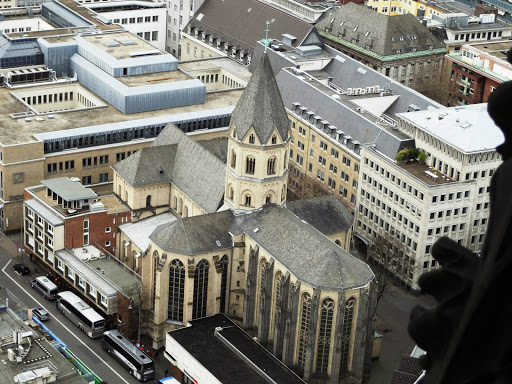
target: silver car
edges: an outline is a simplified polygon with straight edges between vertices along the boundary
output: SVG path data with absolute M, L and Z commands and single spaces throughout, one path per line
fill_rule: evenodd
M 49 314 L 47 310 L 41 307 L 36 307 L 32 309 L 32 315 L 37 318 L 41 321 L 45 321 L 49 320 Z

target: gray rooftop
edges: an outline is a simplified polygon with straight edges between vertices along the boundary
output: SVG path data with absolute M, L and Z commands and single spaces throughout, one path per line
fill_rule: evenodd
M 150 244 L 149 236 L 158 226 L 175 221 L 177 219 L 175 215 L 170 212 L 159 214 L 136 222 L 128 223 L 119 226 L 120 230 L 143 252 L 147 250 Z
M 487 112 L 487 103 L 447 108 L 435 111 L 421 111 L 408 113 L 398 115 L 403 119 L 410 122 L 417 127 L 431 134 L 441 140 L 466 153 L 488 151 L 493 150 L 504 142 L 504 137 L 502 132 L 495 124 Z
M 349 230 L 352 225 L 354 217 L 343 203 L 333 195 L 318 197 L 293 201 L 286 204 L 287 209 L 325 235 L 336 233 Z
M 224 163 L 227 163 L 227 154 L 228 140 L 226 136 L 221 138 L 217 138 L 208 140 L 204 140 L 196 141 L 200 144 Z
M 288 14 L 256 0 L 206 0 L 186 26 L 185 31 L 189 25 L 196 26 L 220 37 L 224 37 L 235 45 L 240 45 L 242 49 L 248 49 L 252 53 L 258 41 L 265 37 L 266 21 L 271 21 L 269 38 L 281 38 L 282 34 L 288 33 L 296 37 L 295 45 L 299 45 L 315 30 L 313 26 Z M 225 19 L 229 14 L 229 22 Z
M 316 28 L 349 42 L 358 41 L 354 44 L 385 57 L 399 53 L 408 53 L 414 50 L 419 51 L 428 50 L 430 45 L 433 49 L 444 48 L 443 44 L 428 29 L 411 14 L 392 16 L 385 15 L 374 11 L 370 8 L 351 2 L 334 11 L 327 11 L 316 24 Z
M 174 125 L 170 123 L 157 137 L 150 147 L 144 148 L 122 161 L 114 165 L 113 169 L 117 172 L 128 182 L 135 187 L 170 182 L 182 191 L 204 210 L 209 213 L 215 212 L 222 204 L 224 195 L 225 173 L 225 164 L 213 154 L 189 137 Z
M 238 139 L 242 140 L 252 127 L 261 143 L 266 144 L 274 131 L 277 130 L 283 141 L 287 141 L 289 134 L 289 122 L 270 62 L 267 55 L 263 54 L 261 61 L 256 68 L 244 92 L 240 98 L 232 114 L 232 118 L 231 122 L 235 125 Z
M 261 209 L 245 215 L 234 216 L 231 211 L 226 211 L 180 219 L 172 223 L 163 225 L 157 228 L 149 238 L 166 251 L 190 255 L 203 254 L 232 247 L 232 240 L 230 234 L 237 235 L 244 233 L 255 241 L 273 257 L 288 268 L 298 279 L 315 287 L 340 291 L 362 286 L 372 280 L 374 275 L 368 266 L 339 247 L 311 225 L 303 221 L 287 209 L 273 205 L 266 205 Z
M 123 293 L 128 296 L 140 291 L 141 287 L 141 282 L 137 277 L 118 262 L 108 257 L 103 257 L 95 260 L 89 259 L 86 263 L 93 269 L 94 269 L 100 273 L 111 283 Z
M 219 250 L 227 249 L 232 247 L 232 241 L 229 233 L 229 229 L 234 219 L 233 212 L 229 210 L 205 215 L 196 216 L 182 219 L 157 227 L 149 238 L 165 251 L 189 255 L 202 254 Z
M 69 178 L 65 177 L 59 177 L 61 178 L 49 179 L 41 181 L 43 185 L 61 197 L 66 201 L 82 200 L 95 198 L 97 195 L 91 188 L 87 188 L 82 185 L 79 180 L 73 181 Z
M 64 220 L 59 217 L 53 213 L 51 209 L 47 208 L 46 206 L 34 199 L 24 200 L 24 204 L 36 212 L 40 216 L 50 224 L 55 227 L 59 226 L 64 224 Z

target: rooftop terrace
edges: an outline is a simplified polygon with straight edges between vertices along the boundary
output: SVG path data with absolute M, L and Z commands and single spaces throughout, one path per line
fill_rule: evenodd
M 433 186 L 438 185 L 454 182 L 456 180 L 451 179 L 447 176 L 443 175 L 440 171 L 433 169 L 425 164 L 421 164 L 416 161 L 408 162 L 396 164 L 401 168 L 407 172 L 414 176 L 426 184 Z

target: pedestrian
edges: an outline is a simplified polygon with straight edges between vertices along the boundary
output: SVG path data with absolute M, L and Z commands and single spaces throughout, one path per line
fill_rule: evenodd
M 164 373 L 164 377 L 167 377 L 168 375 L 169 370 L 167 368 Z
M 152 357 L 153 355 L 153 350 L 149 349 L 151 350 L 149 350 L 146 352 L 149 357 Z

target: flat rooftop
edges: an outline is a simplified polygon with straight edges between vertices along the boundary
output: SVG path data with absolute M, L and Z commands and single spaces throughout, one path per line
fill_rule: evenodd
M 119 226 L 121 230 L 137 247 L 143 251 L 146 251 L 150 245 L 150 241 L 149 237 L 158 226 L 176 221 L 177 217 L 171 212 L 166 212 L 136 222 L 123 224 Z
M 425 164 L 421 164 L 416 161 L 407 163 L 396 164 L 401 168 L 412 175 L 419 179 L 423 182 L 428 185 L 439 185 L 454 182 L 456 181 L 443 174 L 439 171 L 432 168 Z
M 251 384 L 263 384 L 269 382 L 263 375 L 265 374 L 278 384 L 304 384 L 304 382 L 281 362 L 222 313 L 189 322 L 191 326 L 168 332 L 168 335 L 178 342 L 187 352 L 221 382 L 225 384 L 236 384 L 240 383 Z M 248 364 L 247 360 L 251 361 L 257 369 Z
M 163 52 L 151 44 L 136 35 L 126 32 L 113 32 L 115 33 L 87 35 L 82 35 L 81 37 L 102 51 L 117 59 L 121 58 L 129 58 L 143 55 L 148 56 L 163 55 Z
M 157 84 L 189 80 L 194 79 L 182 71 L 178 70 L 174 70 L 176 71 L 161 72 L 146 74 L 130 76 L 117 77 L 116 79 L 122 83 L 127 86 L 132 87 Z
M 248 69 L 231 59 L 226 57 L 220 57 L 216 58 L 211 58 L 200 60 L 183 61 L 179 63 L 179 67 L 183 70 L 193 75 L 196 72 L 211 72 L 219 70 L 224 70 L 247 82 L 250 80 L 252 74 Z
M 89 259 L 85 261 L 90 267 L 102 274 L 105 278 L 116 286 L 121 289 L 122 292 L 128 295 L 140 291 L 141 286 L 141 282 L 131 270 L 125 266 L 124 267 L 117 261 L 108 257 L 105 257 L 94 260 Z
M 86 199 L 91 199 L 97 197 L 97 194 L 90 188 L 85 187 L 81 184 L 79 180 L 73 180 L 67 177 L 61 177 L 57 178 L 49 179 L 41 181 L 43 185 L 67 201 L 81 200 Z
M 507 61 L 507 53 L 512 47 L 512 41 L 508 40 L 503 41 L 479 43 L 475 44 L 470 44 L 469 47 L 473 48 L 485 53 L 485 54 L 502 60 Z M 506 63 L 510 66 L 508 62 Z
M 10 94 L 17 91 L 4 87 L 0 87 L 0 141 L 6 145 L 38 141 L 32 135 L 69 129 L 85 127 L 157 117 L 186 113 L 190 113 L 233 106 L 234 108 L 243 92 L 243 89 L 212 93 L 207 93 L 205 103 L 196 105 L 130 114 L 124 114 L 97 96 L 93 92 L 89 91 L 105 103 L 107 107 L 95 109 L 53 114 L 53 119 L 49 120 L 46 116 L 41 116 L 44 120 L 27 122 L 23 119 L 13 119 L 9 114 L 26 112 L 26 107 Z M 49 87 L 68 86 L 64 84 L 58 85 L 53 84 L 26 88 L 35 91 Z
M 440 110 L 429 110 L 396 114 L 397 116 L 441 140 L 451 145 L 464 153 L 491 151 L 504 142 L 504 137 L 502 132 L 495 124 L 487 112 L 487 103 L 438 109 Z

